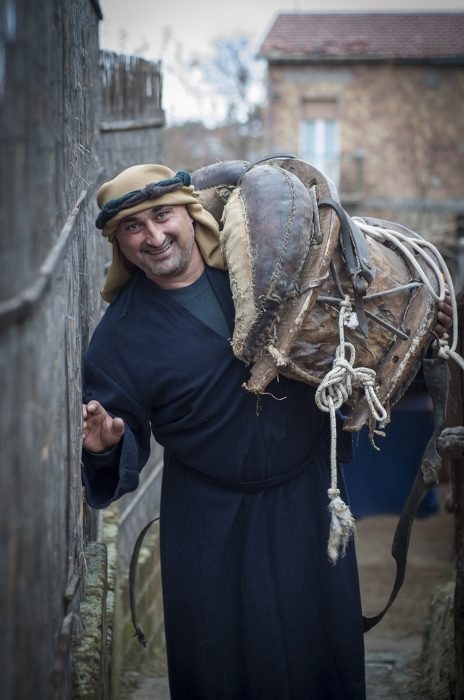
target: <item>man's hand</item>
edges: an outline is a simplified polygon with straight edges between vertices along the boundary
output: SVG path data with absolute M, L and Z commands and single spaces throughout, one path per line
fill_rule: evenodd
M 452 313 L 451 300 L 448 287 L 449 286 L 445 285 L 445 297 L 444 301 L 439 303 L 438 309 L 439 309 L 437 317 L 437 324 L 435 328 L 435 331 L 440 338 L 448 331 L 452 324 Z
M 120 418 L 112 418 L 99 402 L 92 400 L 87 405 L 83 405 L 83 448 L 91 452 L 98 453 L 106 451 L 121 440 L 124 432 L 124 421 Z

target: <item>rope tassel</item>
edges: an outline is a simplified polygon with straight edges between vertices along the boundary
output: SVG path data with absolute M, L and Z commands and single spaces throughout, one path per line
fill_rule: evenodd
M 363 388 L 369 406 L 371 431 L 369 437 L 374 447 L 378 449 L 373 442 L 373 434 L 384 434 L 374 429 L 377 421 L 382 429 L 388 420 L 387 412 L 380 402 L 375 389 L 376 374 L 373 370 L 363 367 L 354 368 L 355 347 L 344 340 L 344 325 L 352 326 L 348 319 L 351 315 L 351 303 L 348 295 L 340 302 L 339 325 L 339 335 L 340 341 L 332 368 L 322 381 L 316 392 L 316 403 L 321 410 L 330 413 L 331 431 L 331 487 L 328 492 L 330 503 L 328 507 L 331 517 L 331 523 L 328 550 L 329 559 L 335 564 L 340 552 L 343 557 L 351 534 L 354 529 L 354 519 L 348 507 L 339 496 L 337 484 L 336 437 L 335 412 L 352 393 L 352 385 Z M 409 231 L 409 235 L 395 230 L 379 228 L 368 224 L 361 218 L 355 216 L 354 221 L 364 234 L 383 243 L 393 243 L 409 261 L 423 284 L 435 302 L 445 301 L 446 292 L 445 281 L 448 286 L 451 300 L 453 322 L 452 345 L 447 334 L 434 343 L 440 357 L 447 360 L 452 357 L 464 372 L 464 359 L 456 352 L 458 337 L 458 321 L 457 306 L 452 279 L 442 255 L 432 244 Z M 435 273 L 439 289 L 437 293 L 416 258 L 420 255 Z M 345 359 L 345 350 L 349 350 L 350 356 L 349 360 Z
M 348 507 L 340 497 L 340 492 L 337 486 L 337 466 L 336 443 L 337 438 L 336 425 L 336 412 L 352 393 L 353 386 L 362 386 L 365 392 L 371 415 L 382 425 L 387 419 L 387 412 L 380 402 L 374 388 L 376 377 L 375 371 L 364 367 L 354 368 L 355 354 L 355 347 L 350 343 L 345 342 L 344 330 L 345 318 L 351 314 L 351 302 L 348 295 L 340 302 L 339 325 L 339 335 L 340 341 L 333 364 L 332 370 L 324 377 L 316 392 L 315 400 L 319 409 L 330 414 L 331 442 L 330 452 L 331 470 L 331 487 L 328 491 L 330 502 L 328 508 L 331 518 L 330 531 L 328 545 L 328 555 L 331 562 L 335 564 L 339 555 L 344 556 L 351 534 L 355 528 L 355 521 Z M 346 348 L 350 354 L 349 360 L 344 357 Z
M 328 556 L 332 563 L 335 564 L 340 552 L 342 557 L 345 555 L 346 549 L 352 532 L 355 531 L 355 520 L 349 508 L 340 497 L 340 491 L 337 489 L 328 489 L 328 495 L 331 500 L 328 507 L 331 517 L 330 533 L 328 544 Z

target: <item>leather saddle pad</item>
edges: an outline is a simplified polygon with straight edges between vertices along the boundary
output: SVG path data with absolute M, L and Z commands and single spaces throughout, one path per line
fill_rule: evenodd
M 198 199 L 220 221 L 220 240 L 228 266 L 236 314 L 232 343 L 234 354 L 241 360 L 254 363 L 247 389 L 260 395 L 279 373 L 317 386 L 331 366 L 338 343 L 338 302 L 341 284 L 342 294 L 354 295 L 340 228 L 340 200 L 332 182 L 313 166 L 293 157 L 271 157 L 264 162 L 251 166 L 242 161 L 218 163 L 198 171 L 192 175 Z M 397 401 L 414 377 L 425 345 L 436 318 L 436 305 L 424 286 L 397 296 L 378 296 L 382 291 L 406 284 L 417 276 L 409 261 L 393 250 L 355 230 L 355 256 L 370 264 L 362 273 L 374 298 L 366 300 L 366 311 L 391 325 L 389 330 L 369 320 L 369 337 L 365 338 L 356 324 L 345 329 L 347 338 L 356 348 L 356 365 L 377 369 L 377 395 L 386 408 Z M 344 429 L 358 431 L 369 419 L 367 400 L 355 390 L 351 403 L 354 407 Z M 389 222 L 364 219 L 379 228 L 400 229 L 412 237 L 418 235 Z M 434 287 L 437 281 L 430 267 L 419 262 Z M 403 339 L 391 332 L 393 327 L 403 329 Z M 329 199 L 337 207 L 319 206 Z
M 245 361 L 254 361 L 260 354 L 264 342 L 268 338 L 279 310 L 294 291 L 309 249 L 311 239 L 313 207 L 309 193 L 303 184 L 295 175 L 280 168 L 268 165 L 259 165 L 244 173 L 239 187 L 232 192 L 224 209 L 223 218 L 223 228 L 220 239 L 228 265 L 236 314 L 233 341 L 234 355 Z

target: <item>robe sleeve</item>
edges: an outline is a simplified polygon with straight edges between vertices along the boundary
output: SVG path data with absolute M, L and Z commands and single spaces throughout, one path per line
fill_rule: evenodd
M 120 443 L 119 459 L 115 459 L 110 465 L 95 469 L 91 456 L 84 449 L 82 453 L 82 473 L 88 503 L 92 507 L 98 509 L 104 508 L 125 494 L 136 489 L 139 482 L 139 472 L 148 460 L 150 449 L 150 425 L 147 411 L 128 395 L 116 378 L 112 378 L 86 356 L 83 369 L 84 391 L 84 403 L 94 400 L 98 400 L 111 416 L 123 418 L 124 424 L 124 433 Z

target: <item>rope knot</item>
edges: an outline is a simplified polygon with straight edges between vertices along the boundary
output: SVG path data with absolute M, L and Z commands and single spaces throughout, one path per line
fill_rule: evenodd
M 433 347 L 438 349 L 438 356 L 446 360 L 450 358 L 451 349 L 450 349 L 448 341 L 449 337 L 446 332 L 443 336 L 433 343 Z
M 152 182 L 147 184 L 144 188 L 140 190 L 140 195 L 147 199 L 155 199 L 158 195 L 158 193 L 161 189 L 156 183 Z
M 351 309 L 352 307 L 350 299 L 348 295 L 346 295 L 344 299 L 340 302 L 340 306 L 342 310 L 349 311 L 351 312 Z
M 340 491 L 337 487 L 337 466 L 336 443 L 337 432 L 336 423 L 336 411 L 352 394 L 353 384 L 363 388 L 369 407 L 371 416 L 377 421 L 382 422 L 387 420 L 387 412 L 380 402 L 375 390 L 376 374 L 374 370 L 364 367 L 354 368 L 356 354 L 355 347 L 350 343 L 345 341 L 344 328 L 346 315 L 351 313 L 351 303 L 348 295 L 340 302 L 339 325 L 339 343 L 331 369 L 320 383 L 315 396 L 316 403 L 320 410 L 329 413 L 330 417 L 331 437 L 330 458 L 331 464 L 331 487 L 328 491 L 330 502 L 328 507 L 331 517 L 330 532 L 328 546 L 328 557 L 334 565 L 339 555 L 343 556 L 354 528 L 354 519 L 349 508 L 340 497 Z M 349 354 L 349 360 L 344 356 L 347 350 Z

